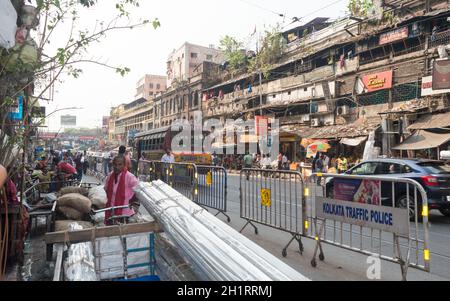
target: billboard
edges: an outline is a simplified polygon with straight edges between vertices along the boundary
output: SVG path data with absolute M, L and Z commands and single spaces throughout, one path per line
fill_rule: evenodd
M 379 45 L 382 45 L 396 41 L 401 40 L 408 38 L 408 27 L 402 27 L 386 33 L 380 35 L 380 38 Z
M 76 116 L 70 115 L 65 115 L 61 116 L 61 126 L 76 126 Z
M 434 62 L 433 74 L 432 83 L 432 90 L 450 89 L 450 60 L 440 60 Z
M 422 77 L 421 94 L 423 96 L 428 96 L 442 94 L 446 93 L 450 93 L 450 89 L 434 90 L 433 87 L 433 77 L 431 76 L 425 76 L 427 77 Z

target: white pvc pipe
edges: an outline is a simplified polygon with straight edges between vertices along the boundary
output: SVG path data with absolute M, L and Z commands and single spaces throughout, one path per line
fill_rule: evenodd
M 204 280 L 227 281 L 261 281 L 274 280 L 278 281 L 299 280 L 309 280 L 277 258 L 226 224 L 161 181 L 156 181 L 152 183 L 141 183 L 136 189 L 136 194 L 145 208 L 150 212 L 161 225 L 167 234 L 186 256 L 193 265 L 195 270 Z

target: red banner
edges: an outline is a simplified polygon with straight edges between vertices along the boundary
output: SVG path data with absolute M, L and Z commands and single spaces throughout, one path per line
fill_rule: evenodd
M 371 92 L 386 89 L 392 88 L 392 84 L 393 72 L 392 70 L 388 71 L 387 71 L 369 75 L 362 76 L 362 80 L 366 90 L 368 90 L 365 92 Z

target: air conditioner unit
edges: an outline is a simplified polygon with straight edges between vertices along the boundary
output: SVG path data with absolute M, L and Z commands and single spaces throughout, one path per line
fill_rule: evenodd
M 311 119 L 311 126 L 314 127 L 319 127 L 320 125 L 320 119 L 318 118 L 313 118 L 315 119 Z
M 302 121 L 304 122 L 308 122 L 312 119 L 310 119 L 310 115 L 308 114 L 304 114 L 306 115 L 302 115 Z
M 348 115 L 350 111 L 350 107 L 346 105 L 342 106 L 338 106 L 337 109 L 337 116 L 346 115 Z

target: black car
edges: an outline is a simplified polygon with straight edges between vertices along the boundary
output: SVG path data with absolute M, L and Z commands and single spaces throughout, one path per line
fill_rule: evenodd
M 413 179 L 422 185 L 427 194 L 429 209 L 437 209 L 445 216 L 450 217 L 450 166 L 442 161 L 422 159 L 376 159 L 363 162 L 348 170 L 345 174 L 352 175 L 361 175 L 384 176 Z M 402 183 L 396 183 L 394 188 L 396 207 L 406 208 L 408 198 L 406 184 Z M 392 183 L 385 181 L 381 183 L 381 205 L 392 206 Z M 410 211 L 410 217 L 414 219 L 414 190 L 410 187 L 409 191 Z M 327 197 L 333 197 L 333 178 L 328 178 L 326 182 Z M 418 197 L 419 215 L 422 211 L 420 192 L 418 192 Z

